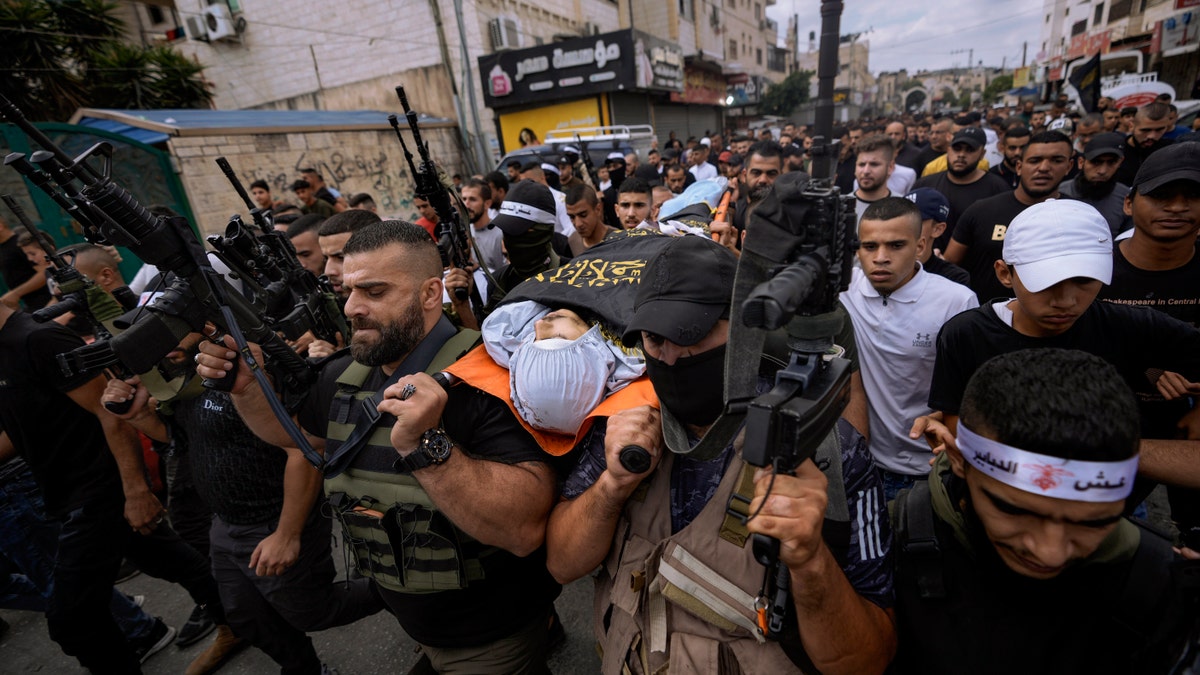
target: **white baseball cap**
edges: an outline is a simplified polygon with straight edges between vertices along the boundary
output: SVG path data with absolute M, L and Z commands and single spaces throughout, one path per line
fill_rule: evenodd
M 1076 200 L 1054 199 L 1030 206 L 1013 219 L 1007 229 L 1003 244 L 1003 261 L 1014 267 L 1024 287 L 1032 292 L 1039 292 L 1064 280 L 1079 277 L 1096 279 L 1108 285 L 1111 281 L 1113 262 L 1112 239 L 1110 228 L 1105 218 L 1091 205 Z
M 710 138 L 706 137 L 704 137 L 699 140 L 700 144 L 704 146 L 709 147 L 711 146 L 711 142 Z

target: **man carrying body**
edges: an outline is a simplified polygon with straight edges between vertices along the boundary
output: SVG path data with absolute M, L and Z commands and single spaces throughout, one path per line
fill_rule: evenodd
M 1002 193 L 975 203 L 965 212 L 945 253 L 946 260 L 965 268 L 971 276 L 971 287 L 976 293 L 981 303 L 994 298 L 1011 296 L 1011 290 L 1001 283 L 992 272 L 996 260 L 1000 259 L 1006 230 L 1013 218 L 1030 206 L 1058 196 L 1058 188 L 1069 170 L 1072 151 L 1067 137 L 1058 132 L 1049 131 L 1032 136 L 1024 151 L 1019 168 L 1020 184 L 1016 190 Z
M 1123 518 L 1139 466 L 1138 421 L 1134 399 L 1117 370 L 1094 355 L 1062 349 L 1027 349 L 997 356 L 979 367 L 964 390 L 956 443 L 939 456 L 928 479 L 897 499 L 897 608 L 901 647 L 894 669 L 903 675 L 1030 672 L 1076 675 L 1166 673 L 1177 657 L 1195 619 L 1195 589 L 1187 590 L 1178 580 L 1186 573 L 1163 536 Z
M 855 269 L 849 290 L 841 294 L 841 302 L 852 318 L 856 335 L 865 336 L 858 344 L 861 367 L 869 405 L 871 437 L 868 445 L 883 478 L 885 496 L 890 502 L 899 490 L 928 474 L 930 452 L 925 442 L 911 439 L 908 433 L 915 419 L 928 413 L 928 384 L 936 355 L 934 339 L 945 322 L 955 314 L 978 305 L 973 293 L 964 286 L 925 271 L 917 260 L 928 249 L 928 240 L 923 236 L 922 213 L 914 203 L 902 198 L 886 198 L 870 205 L 860 221 L 858 257 L 862 269 Z
M 547 573 L 541 552 L 546 518 L 558 483 L 547 457 L 503 402 L 461 383 L 445 391 L 425 372 L 438 372 L 473 344 L 474 333 L 459 335 L 442 313 L 442 265 L 435 244 L 417 227 L 402 221 L 387 221 L 358 230 L 345 245 L 344 283 L 351 291 L 345 310 L 354 330 L 350 354 L 326 363 L 313 390 L 298 411 L 297 419 L 313 443 L 331 458 L 350 448 L 347 471 L 325 481 L 332 507 L 354 539 L 370 537 L 370 548 L 352 543 L 363 574 L 372 578 L 384 600 L 437 672 L 508 673 L 545 673 L 546 637 L 552 602 L 561 589 Z M 266 441 L 283 446 L 291 443 L 242 364 L 235 375 L 232 396 L 247 425 Z M 226 375 L 236 353 L 204 342 L 197 373 L 207 377 Z M 378 421 L 360 420 L 363 408 L 355 402 L 382 391 Z M 403 531 L 392 537 L 377 514 L 388 514 Z M 362 423 L 365 436 L 354 431 Z
M 932 243 L 936 250 L 945 251 L 961 216 L 975 202 L 1012 190 L 1003 179 L 978 167 L 978 163 L 983 154 L 986 138 L 981 130 L 971 127 L 956 133 L 947 153 L 949 162 L 947 171 L 921 178 L 914 184 L 914 188 L 930 187 L 937 190 L 947 197 L 950 204 L 950 213 L 947 220 L 947 230 Z
M 1063 196 L 1085 202 L 1096 208 L 1108 222 L 1114 237 L 1129 228 L 1129 218 L 1126 214 L 1124 203 L 1130 189 L 1127 185 L 1118 182 L 1116 176 L 1124 156 L 1124 140 L 1119 134 L 1111 133 L 1096 134 L 1085 146 L 1082 153 L 1078 155 L 1077 165 L 1081 172 L 1074 179 L 1064 182 L 1059 189 Z
M 762 586 L 763 573 L 743 535 L 716 536 L 739 477 L 748 493 L 751 474 L 755 477 L 750 513 L 767 501 L 762 513 L 747 523 L 748 532 L 768 534 L 780 539 L 780 560 L 789 568 L 797 621 L 782 639 L 790 653 L 826 674 L 883 672 L 895 647 L 888 600 L 890 569 L 886 544 L 874 538 L 882 530 L 881 491 L 862 439 L 844 419 L 826 441 L 837 439 L 848 506 L 852 545 L 840 565 L 820 532 L 828 498 L 828 480 L 812 461 L 803 462 L 793 475 L 776 475 L 768 498 L 769 472 L 743 470 L 739 439 L 715 439 L 716 456 L 700 458 L 689 455 L 722 412 L 723 370 L 736 259 L 731 252 L 702 237 L 685 236 L 673 240 L 646 267 L 635 303 L 635 312 L 624 336 L 627 345 L 640 342 L 662 411 L 646 406 L 620 412 L 586 437 L 579 464 L 563 486 L 564 500 L 554 508 L 547 530 L 548 567 L 563 582 L 583 577 L 602 564 L 597 581 L 596 629 L 606 672 L 665 672 L 668 664 L 679 671 L 716 672 L 718 659 L 737 661 L 726 669 L 750 673 L 792 672 L 797 667 L 778 642 L 759 643 L 753 621 L 753 598 Z M 690 591 L 670 592 L 663 587 L 698 588 L 686 579 L 697 578 L 745 598 L 745 606 L 707 604 Z M 630 473 L 618 459 L 621 448 L 633 444 L 647 449 L 652 461 L 649 475 Z M 646 489 L 630 499 L 643 481 Z
M 589 186 L 581 185 L 567 192 L 566 205 L 576 231 L 568 239 L 572 255 L 578 256 L 589 248 L 601 242 L 609 233 L 618 231 L 603 223 L 603 208 L 596 191 Z

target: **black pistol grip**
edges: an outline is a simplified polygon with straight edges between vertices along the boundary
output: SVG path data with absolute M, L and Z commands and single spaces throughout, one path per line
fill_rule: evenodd
M 632 473 L 637 474 L 646 473 L 650 469 L 652 461 L 650 454 L 645 448 L 635 445 L 627 445 L 620 450 L 619 455 L 619 461 L 623 468 Z

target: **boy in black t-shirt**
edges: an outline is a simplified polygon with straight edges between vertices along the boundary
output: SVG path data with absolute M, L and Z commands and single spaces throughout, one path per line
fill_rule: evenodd
M 1192 382 L 1200 377 L 1200 330 L 1149 309 L 1093 302 L 1103 286 L 1112 279 L 1111 235 L 1106 220 L 1093 207 L 1078 201 L 1052 200 L 1027 208 L 1009 225 L 1001 258 L 993 264 L 1000 282 L 1015 292 L 1016 300 L 991 302 L 953 317 L 940 331 L 928 405 L 943 414 L 946 429 L 937 428 L 939 441 L 953 441 L 945 431 L 954 432 L 965 385 L 978 367 L 993 356 L 1022 349 L 1051 347 L 1087 351 L 1113 364 L 1137 394 L 1144 436 L 1164 419 L 1179 418 L 1178 401 L 1165 401 L 1145 374 L 1152 369 L 1171 371 Z M 1149 479 L 1200 488 L 1200 442 L 1179 440 L 1142 440 L 1142 474 Z M 913 429 L 914 437 L 930 428 L 931 418 L 919 418 Z

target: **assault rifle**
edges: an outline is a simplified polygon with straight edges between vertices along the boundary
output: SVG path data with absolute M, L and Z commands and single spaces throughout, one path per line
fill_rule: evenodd
M 388 120 L 399 140 L 415 184 L 415 194 L 427 200 L 438 216 L 436 235 L 438 248 L 442 258 L 443 267 L 469 268 L 471 247 L 468 231 L 458 209 L 452 204 L 450 191 L 452 183 L 442 170 L 432 160 L 427 143 L 422 140 L 417 114 L 410 106 L 403 86 L 397 86 L 395 90 L 398 96 L 420 160 L 419 166 L 414 163 L 414 158 L 403 138 L 397 116 L 389 115 Z M 472 287 L 470 298 L 477 315 L 483 304 L 477 288 Z M 468 291 L 464 288 L 455 288 L 455 297 L 460 301 L 468 298 Z
M 591 157 L 586 143 L 583 142 L 579 134 L 575 134 L 575 139 L 580 151 L 580 157 L 586 170 L 592 186 L 598 193 L 600 189 L 600 182 L 598 172 Z
M 297 259 L 294 247 L 287 235 L 273 228 L 270 210 L 255 207 L 227 161 L 222 157 L 215 160 L 245 202 L 260 231 L 256 235 L 236 214 L 231 217 L 223 235 L 211 235 L 206 240 L 213 248 L 217 256 L 242 282 L 252 303 L 261 308 L 270 327 L 290 340 L 295 340 L 310 331 L 319 339 L 336 345 L 339 335 L 345 344 L 349 342 L 350 331 L 327 278 L 313 276 Z
M 175 277 L 155 303 L 145 306 L 121 333 L 64 354 L 62 363 L 74 373 L 95 372 L 120 364 L 136 374 L 150 371 L 190 332 L 202 332 L 215 341 L 227 334 L 233 337 L 244 364 L 251 369 L 274 412 L 308 461 L 319 467 L 324 464 L 323 457 L 312 448 L 276 395 L 262 367 L 251 353 L 246 339 L 260 344 L 274 379 L 284 394 L 306 392 L 315 377 L 310 367 L 262 318 L 263 312 L 214 270 L 203 247 L 184 217 L 163 218 L 153 215 L 111 178 L 112 145 L 101 141 L 73 159 L 34 126 L 7 97 L 0 95 L 0 113 L 44 149 L 27 158 L 21 153 L 10 153 L 4 161 L 53 199 L 80 223 L 90 241 L 111 243 L 129 248 L 142 260 Z M 221 382 L 232 384 L 233 377 L 227 376 Z M 100 169 L 91 163 L 99 158 Z

